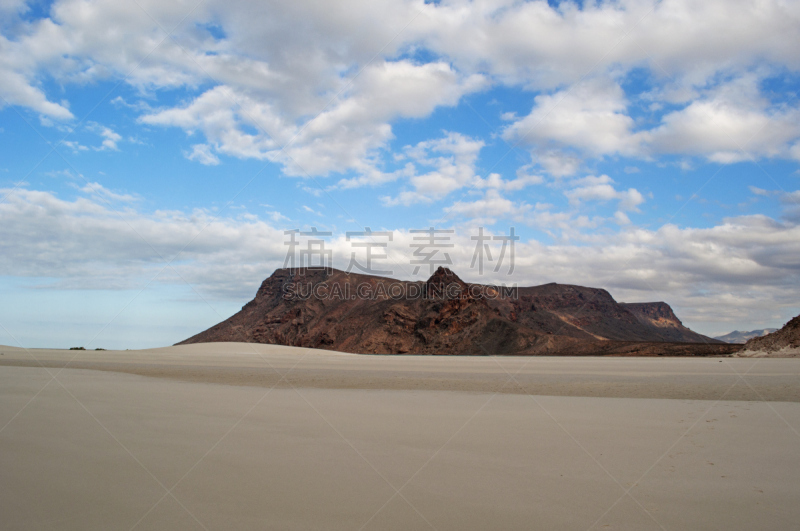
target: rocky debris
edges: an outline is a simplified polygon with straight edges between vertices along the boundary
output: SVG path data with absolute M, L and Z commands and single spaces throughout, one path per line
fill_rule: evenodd
M 686 349 L 711 353 L 724 353 L 720 342 L 697 334 L 682 325 L 666 303 L 620 304 L 606 290 L 560 284 L 515 288 L 465 283 L 451 270 L 440 267 L 426 282 L 411 282 L 345 272 L 333 269 L 279 269 L 263 282 L 255 297 L 236 315 L 178 344 L 230 341 L 253 342 L 319 348 L 355 353 L 457 355 L 618 354 L 657 355 L 659 349 L 672 355 L 686 355 Z M 682 350 L 667 344 L 690 345 Z M 644 341 L 638 348 L 630 345 Z

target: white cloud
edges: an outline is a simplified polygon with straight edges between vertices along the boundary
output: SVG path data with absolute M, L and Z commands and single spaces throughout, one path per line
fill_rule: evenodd
M 573 148 L 596 156 L 617 153 L 630 154 L 636 152 L 636 142 L 632 135 L 633 121 L 626 113 L 627 100 L 620 86 L 602 79 L 592 79 L 553 94 L 536 96 L 533 110 L 529 115 L 509 126 L 504 132 L 504 137 L 509 140 L 520 141 L 541 149 L 551 146 Z
M 634 122 L 626 113 L 627 100 L 624 93 L 619 85 L 602 79 L 592 79 L 553 94 L 537 96 L 531 113 L 508 126 L 502 134 L 507 141 L 525 145 L 531 148 L 534 159 L 544 166 L 552 174 L 558 176 L 568 175 L 577 171 L 582 156 L 598 157 L 619 154 L 631 156 L 639 152 L 639 138 L 633 131 Z
M 43 174 L 50 177 L 55 178 L 65 178 L 70 180 L 74 180 L 79 177 L 83 178 L 83 174 L 74 174 L 72 170 L 68 169 L 64 169 L 62 170 L 55 170 L 44 172 Z
M 65 146 L 71 150 L 75 153 L 82 151 L 88 151 L 88 147 L 81 144 L 77 141 L 73 141 L 61 140 L 60 144 Z
M 104 203 L 111 201 L 118 202 L 130 202 L 138 200 L 136 196 L 128 194 L 119 194 L 107 189 L 97 182 L 87 182 L 86 186 L 81 187 L 80 190 L 100 200 Z
M 457 105 L 462 95 L 483 88 L 486 80 L 480 75 L 462 77 L 448 65 L 440 62 L 421 65 L 402 60 L 393 62 L 388 61 L 366 67 L 347 92 L 326 110 L 299 127 L 284 146 L 285 151 L 276 155 L 284 161 L 290 174 L 326 175 L 330 171 L 343 172 L 351 168 L 368 175 L 372 166 L 372 158 L 378 149 L 383 147 L 393 138 L 390 122 L 397 118 L 422 118 L 428 116 L 436 107 Z
M 205 294 L 241 301 L 251 298 L 260 281 L 283 264 L 286 250 L 283 231 L 248 214 L 235 218 L 215 216 L 205 211 L 144 213 L 131 208 L 114 211 L 99 199 L 85 197 L 66 202 L 51 193 L 25 189 L 16 189 L 0 207 L 0 275 L 58 280 L 57 287 L 87 289 L 128 287 L 157 273 L 170 258 L 178 274 L 168 268 L 157 282 L 182 285 L 185 278 Z M 795 308 L 800 291 L 800 223 L 778 222 L 762 215 L 727 219 L 723 223 L 704 229 L 680 228 L 670 224 L 655 230 L 633 228 L 594 236 L 590 241 L 577 244 L 545 244 L 532 240 L 518 242 L 514 282 L 529 286 L 551 281 L 608 288 L 619 301 L 667 300 L 688 323 L 746 322 L 774 314 L 775 308 Z M 467 229 L 454 233 L 452 255 L 457 273 L 467 279 L 487 281 L 468 268 L 474 246 Z M 566 227 L 591 226 L 594 222 L 586 217 L 572 218 L 567 214 L 551 212 L 546 205 L 535 205 L 523 214 L 552 226 L 561 223 Z M 408 278 L 409 234 L 396 229 L 390 252 L 396 276 Z M 482 202 L 458 207 L 470 215 L 487 215 L 507 206 L 497 192 L 490 189 Z M 340 234 L 329 241 L 339 268 L 352 251 Z
M 419 167 L 433 169 L 424 173 L 415 173 L 407 180 L 415 189 L 402 191 L 395 197 L 382 197 L 385 204 L 389 206 L 401 204 L 408 205 L 414 203 L 429 203 L 443 198 L 452 192 L 468 186 L 483 184 L 475 174 L 475 165 L 480 151 L 484 145 L 482 141 L 473 139 L 458 133 L 448 132 L 443 138 L 421 142 L 414 146 L 405 147 L 405 155 Z
M 10 41 L 4 36 L 0 34 L 0 97 L 0 109 L 6 101 L 10 104 L 29 108 L 42 115 L 60 120 L 67 120 L 73 118 L 72 113 L 63 105 L 49 101 L 37 82 L 34 80 L 37 66 L 35 59 L 30 57 L 29 52 L 23 43 Z
M 252 158 L 263 159 L 278 145 L 272 140 L 272 136 L 285 136 L 284 130 L 286 126 L 273 114 L 270 106 L 256 101 L 242 94 L 236 94 L 230 87 L 218 86 L 205 92 L 185 106 L 161 110 L 141 116 L 140 121 L 144 124 L 179 127 L 191 134 L 198 130 L 202 132 L 208 142 L 220 153 L 241 158 Z M 263 127 L 266 134 L 243 131 L 242 125 Z
M 212 151 L 211 145 L 203 144 L 197 144 L 192 146 L 192 151 L 188 153 L 185 153 L 186 159 L 196 161 L 202 164 L 211 166 L 220 164 L 220 160 Z
M 571 204 L 577 205 L 584 201 L 598 201 L 605 202 L 614 200 L 618 201 L 618 207 L 620 212 L 632 211 L 638 211 L 638 206 L 644 202 L 645 200 L 642 194 L 634 188 L 630 188 L 626 190 L 618 190 L 613 186 L 614 182 L 609 176 L 605 175 L 599 176 L 588 176 L 584 178 L 575 180 L 571 184 L 575 187 L 565 192 Z M 620 217 L 617 219 L 624 219 Z
M 269 91 L 291 101 L 293 111 L 301 114 L 318 109 L 319 96 L 342 88 L 341 75 L 355 65 L 365 65 L 378 53 L 388 58 L 411 46 L 424 46 L 451 60 L 462 73 L 487 72 L 501 81 L 544 89 L 574 83 L 593 68 L 601 73 L 617 65 L 653 64 L 653 69 L 696 79 L 714 74 L 716 69 L 743 69 L 766 61 L 798 68 L 796 26 L 800 9 L 791 3 L 712 0 L 700 4 L 686 0 L 649 1 L 633 0 L 585 5 L 582 10 L 569 1 L 553 7 L 543 2 L 514 2 L 507 0 L 489 3 L 452 2 L 424 5 L 412 0 L 332 3 L 265 1 L 255 8 L 247 0 L 208 0 L 191 11 L 183 4 L 144 0 L 132 5 L 111 1 L 62 0 L 53 4 L 53 22 L 29 24 L 19 50 L 34 67 L 26 72 L 25 82 L 35 82 L 35 67 L 45 62 L 57 62 L 63 77 L 86 78 L 107 75 L 110 71 L 131 72 L 132 84 L 165 86 L 192 85 L 211 77 L 221 84 Z M 201 29 L 205 23 L 214 23 L 225 35 L 220 39 Z M 174 31 L 175 41 L 163 39 L 163 28 Z
M 287 222 L 292 220 L 277 211 L 267 211 L 267 215 L 272 222 L 277 224 L 278 223 Z
M 22 12 L 27 10 L 26 0 L 0 0 L 0 11 L 13 12 Z
M 371 183 L 372 176 L 382 183 L 387 180 L 382 172 L 375 170 L 372 161 L 376 151 L 384 146 L 392 137 L 390 121 L 399 117 L 418 118 L 426 116 L 439 105 L 455 105 L 462 95 L 483 86 L 483 80 L 479 75 L 463 79 L 446 64 L 434 63 L 415 65 L 408 61 L 385 62 L 367 67 L 344 94 L 332 100 L 328 109 L 304 122 L 286 114 L 279 105 L 227 86 L 218 86 L 209 90 L 185 106 L 157 111 L 140 117 L 140 121 L 146 124 L 181 127 L 191 134 L 200 130 L 215 151 L 240 158 L 270 159 L 283 163 L 288 174 L 302 176 L 323 176 L 333 172 L 358 171 L 362 178 L 342 183 L 348 186 Z
M 669 102 L 687 105 L 671 114 L 650 138 L 654 151 L 697 155 L 726 163 L 743 157 L 736 146 L 748 141 L 747 130 L 762 128 L 745 156 L 797 156 L 796 113 L 789 110 L 745 105 L 708 92 L 720 79 L 761 78 L 775 71 L 800 69 L 800 7 L 791 2 L 730 0 L 626 0 L 583 4 L 508 1 L 421 3 L 416 0 L 317 3 L 305 0 L 287 3 L 270 0 L 255 6 L 246 0 L 208 0 L 191 9 L 180 3 L 145 0 L 129 3 L 106 0 L 56 0 L 47 19 L 27 21 L 14 15 L 14 32 L 0 37 L 0 94 L 9 104 L 22 106 L 55 120 L 73 119 L 67 105 L 45 94 L 45 78 L 64 84 L 123 78 L 131 87 L 156 94 L 164 88 L 212 87 L 178 106 L 155 111 L 117 99 L 113 102 L 144 111 L 143 123 L 178 127 L 201 134 L 217 155 L 276 160 L 294 175 L 355 172 L 348 186 L 392 179 L 375 167 L 392 136 L 392 122 L 400 118 L 427 118 L 437 107 L 457 105 L 462 96 L 493 84 L 520 86 L 539 92 L 530 115 L 520 118 L 506 112 L 503 119 L 514 120 L 504 134 L 533 148 L 534 160 L 553 175 L 573 175 L 587 156 L 642 155 L 644 135 L 636 134 L 619 81 L 634 68 L 648 68 L 658 85 L 650 95 L 652 110 Z M 435 59 L 428 62 L 403 59 L 403 53 L 427 49 Z M 23 9 L 18 1 L 5 0 L 9 14 Z M 716 126 L 708 126 L 704 117 L 711 115 Z M 206 30 L 211 23 L 223 36 Z M 117 141 L 107 138 L 107 150 Z
M 153 111 L 149 104 L 141 100 L 134 103 L 130 103 L 125 100 L 122 96 L 118 96 L 109 101 L 109 103 L 118 108 L 125 108 L 141 112 L 148 112 Z
M 305 212 L 316 215 L 317 216 L 321 216 L 323 215 L 319 212 L 306 205 L 302 205 L 301 209 Z
M 491 3 L 450 2 L 435 6 L 426 6 L 424 41 L 437 51 L 451 57 L 459 68 L 466 70 L 483 68 L 510 84 L 522 83 L 537 89 L 549 89 L 574 83 L 589 73 L 608 71 L 621 65 L 650 66 L 653 71 L 675 78 L 686 78 L 700 84 L 721 70 L 742 70 L 769 62 L 786 65 L 794 69 L 800 68 L 800 59 L 795 52 L 800 43 L 796 30 L 800 16 L 800 7 L 791 2 L 769 1 L 755 3 L 744 0 L 710 0 L 700 3 L 689 0 L 668 0 L 660 1 L 624 0 L 617 2 L 584 3 L 580 10 L 574 2 L 561 2 L 556 7 L 544 2 L 514 2 L 508 0 Z
M 749 191 L 753 194 L 755 195 L 767 197 L 770 196 L 778 194 L 776 193 L 778 192 L 763 189 L 758 187 L 752 186 L 748 186 Z
M 614 215 L 614 219 L 617 224 L 621 226 L 628 225 L 631 223 L 631 222 L 628 216 L 622 211 L 617 211 Z
M 583 162 L 582 158 L 574 155 L 570 155 L 557 150 L 546 150 L 534 153 L 534 160 L 544 168 L 546 172 L 555 177 L 561 177 L 573 175 L 578 172 Z
M 94 148 L 95 150 L 102 151 L 108 150 L 117 151 L 119 150 L 117 144 L 122 138 L 121 136 L 110 128 L 106 126 L 101 125 L 91 121 L 86 128 L 96 133 L 102 137 L 102 142 L 100 146 Z
M 484 197 L 472 202 L 457 201 L 451 206 L 444 209 L 445 213 L 452 217 L 460 216 L 470 219 L 473 223 L 491 225 L 499 219 L 507 219 L 515 221 L 525 221 L 525 215 L 533 208 L 525 203 L 518 204 L 502 196 L 497 189 L 490 189 L 485 192 Z
M 800 136 L 800 110 L 778 106 L 771 106 L 760 94 L 758 86 L 759 79 L 753 76 L 745 76 L 710 90 L 707 95 L 692 102 L 683 109 L 669 113 L 663 119 L 663 124 L 645 134 L 655 153 L 672 153 L 703 156 L 714 162 L 729 163 L 765 157 L 789 156 L 789 145 Z
M 646 159 L 665 154 L 702 157 L 714 162 L 726 164 L 769 157 L 797 158 L 796 142 L 800 135 L 800 110 L 787 105 L 770 103 L 760 92 L 761 76 L 749 73 L 729 81 L 696 90 L 692 100 L 682 108 L 665 114 L 657 126 L 649 128 L 636 128 L 633 120 L 627 113 L 628 100 L 619 85 L 608 80 L 598 79 L 583 82 L 552 94 L 536 96 L 534 108 L 529 115 L 510 124 L 503 132 L 504 139 L 530 147 L 533 159 L 551 175 L 558 177 L 575 174 L 585 159 L 619 155 Z
M 532 185 L 542 184 L 545 180 L 541 175 L 528 174 L 529 166 L 519 167 L 516 173 L 516 178 L 509 180 L 504 180 L 498 173 L 492 173 L 485 180 L 479 177 L 475 177 L 474 188 L 487 188 L 496 190 L 513 191 L 521 190 Z
M 796 142 L 790 149 L 790 155 L 792 158 L 796 160 L 800 160 L 800 142 Z
M 207 294 L 240 298 L 251 296 L 260 279 L 282 263 L 283 233 L 260 221 L 214 217 L 205 211 L 141 213 L 129 208 L 115 210 L 106 204 L 107 198 L 127 200 L 130 196 L 116 195 L 94 182 L 86 191 L 105 197 L 78 198 L 74 201 L 65 201 L 47 192 L 17 188 L 0 207 L 0 273 L 6 275 L 58 279 L 56 286 L 92 289 L 130 288 L 155 274 L 170 260 L 175 258 L 174 266 L 180 275 Z M 183 284 L 177 273 L 168 268 L 159 278 L 159 282 Z M 1 190 L 3 196 L 11 190 Z

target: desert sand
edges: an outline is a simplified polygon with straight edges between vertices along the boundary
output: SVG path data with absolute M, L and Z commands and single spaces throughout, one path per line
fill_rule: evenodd
M 364 356 L 278 346 L 215 343 L 139 351 L 67 351 L 0 348 L 0 517 L 3 529 L 438 529 L 787 529 L 800 527 L 800 359 L 728 358 L 559 358 Z

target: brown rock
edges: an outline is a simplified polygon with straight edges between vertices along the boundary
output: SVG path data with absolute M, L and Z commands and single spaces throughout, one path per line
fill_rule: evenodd
M 784 349 L 800 349 L 800 314 L 789 321 L 784 327 L 777 331 L 763 336 L 754 338 L 747 341 L 741 350 L 747 351 L 772 353 Z
M 695 333 L 683 326 L 666 303 L 618 304 L 606 290 L 578 286 L 551 284 L 513 289 L 465 283 L 449 269 L 440 268 L 425 282 L 409 282 L 340 271 L 302 268 L 277 270 L 263 282 L 254 299 L 232 317 L 186 340 L 180 344 L 227 341 L 255 342 L 320 348 L 354 353 L 464 355 L 606 354 L 623 355 L 699 355 L 727 353 L 729 345 Z

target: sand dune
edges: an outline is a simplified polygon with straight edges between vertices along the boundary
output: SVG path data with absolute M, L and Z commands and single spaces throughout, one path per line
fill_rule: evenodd
M 578 529 L 787 529 L 800 526 L 799 401 L 800 359 L 677 359 L 397 357 L 364 356 L 260 345 L 213 344 L 138 351 L 65 351 L 0 348 L 0 512 L 4 529 Z

